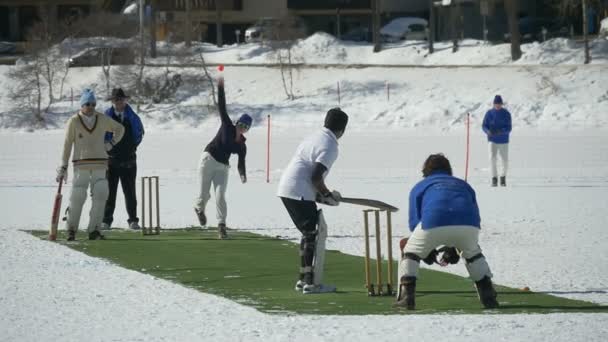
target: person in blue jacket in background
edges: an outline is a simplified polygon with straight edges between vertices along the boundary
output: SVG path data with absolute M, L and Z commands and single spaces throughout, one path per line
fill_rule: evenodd
M 124 193 L 126 208 L 128 215 L 128 224 L 130 229 L 140 229 L 137 213 L 136 181 L 137 173 L 137 159 L 136 152 L 138 147 L 142 141 L 144 133 L 144 129 L 140 118 L 132 109 L 127 102 L 129 98 L 121 88 L 114 88 L 109 99 L 112 101 L 112 106 L 105 111 L 105 115 L 122 124 L 125 129 L 125 133 L 123 138 L 120 142 L 113 146 L 111 145 L 112 133 L 106 133 L 106 148 L 108 155 L 108 168 L 107 175 L 109 187 L 109 195 L 105 206 L 103 223 L 101 229 L 110 229 L 113 222 L 113 216 L 115 208 L 118 184 L 120 182 Z
M 497 155 L 500 154 L 503 168 L 500 177 L 500 182 L 501 186 L 506 186 L 506 178 L 508 166 L 508 150 L 509 138 L 512 128 L 511 113 L 503 107 L 503 100 L 500 95 L 496 95 L 494 99 L 494 108 L 486 112 L 483 121 L 482 128 L 486 135 L 489 143 L 489 149 L 492 177 L 491 181 L 494 188 L 498 185 Z
M 415 289 L 420 260 L 427 262 L 429 256 L 436 252 L 437 247 L 444 246 L 452 249 L 456 259 L 448 263 L 457 263 L 460 255 L 464 258 L 470 278 L 474 281 L 481 302 L 485 308 L 495 308 L 499 306 L 491 279 L 492 273 L 479 245 L 480 217 L 475 192 L 469 184 L 462 180 L 452 176 L 452 170 L 449 160 L 442 154 L 433 154 L 426 159 L 422 171 L 424 179 L 414 186 L 410 193 L 409 202 L 409 228 L 412 233 L 403 249 L 398 271 L 400 283 L 396 306 L 403 306 L 410 310 L 415 309 Z

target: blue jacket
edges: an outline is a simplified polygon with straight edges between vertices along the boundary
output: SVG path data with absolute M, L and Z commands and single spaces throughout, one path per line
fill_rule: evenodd
M 125 119 L 122 122 L 118 116 L 117 116 L 113 107 L 105 111 L 105 114 L 114 120 L 121 123 L 125 129 L 125 134 L 121 140 L 108 151 L 109 161 L 110 166 L 116 166 L 131 167 L 135 166 L 137 148 L 143 138 L 144 130 L 140 119 L 133 111 L 129 105 L 127 105 L 123 114 Z M 105 139 L 107 141 L 112 139 L 112 133 L 108 132 L 107 131 Z
M 125 110 L 123 114 L 125 118 L 129 122 L 131 129 L 130 133 L 136 145 L 139 145 L 143 139 L 144 131 L 143 125 L 138 115 L 133 111 L 131 107 L 127 103 Z M 119 122 L 118 117 L 113 106 L 105 111 L 105 115 Z M 112 137 L 112 132 L 107 132 L 105 137 L 105 141 L 111 141 Z M 129 132 L 125 132 L 126 135 Z
M 410 193 L 409 202 L 409 228 L 412 232 L 421 221 L 422 229 L 425 230 L 443 226 L 465 225 L 474 226 L 480 228 L 480 217 L 475 192 L 469 184 L 458 178 L 451 176 L 444 172 L 436 172 L 431 174 L 414 186 Z
M 483 130 L 488 136 L 488 141 L 499 144 L 504 144 L 509 142 L 509 135 L 512 129 L 511 116 L 510 112 L 502 107 L 500 110 L 492 109 L 488 111 L 485 115 L 482 126 Z

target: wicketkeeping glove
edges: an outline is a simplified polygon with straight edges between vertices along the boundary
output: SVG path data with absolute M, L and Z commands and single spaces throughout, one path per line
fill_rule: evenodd
M 424 262 L 429 265 L 432 265 L 437 262 L 438 251 L 435 249 L 433 249 L 426 258 L 423 259 Z
M 446 266 L 449 264 L 457 264 L 460 258 L 458 251 L 455 247 L 444 247 L 439 250 L 444 252 L 443 253 L 440 259 L 439 264 L 442 266 Z

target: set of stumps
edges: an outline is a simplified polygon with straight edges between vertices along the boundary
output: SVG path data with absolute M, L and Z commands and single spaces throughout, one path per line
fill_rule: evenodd
M 368 296 L 394 296 L 393 285 L 393 268 L 392 245 L 392 232 L 391 211 L 379 209 L 363 209 L 364 221 L 365 249 L 365 269 L 366 285 Z M 388 259 L 387 270 L 387 278 L 386 287 L 382 282 L 382 267 L 383 261 L 381 249 L 381 215 L 384 211 L 386 218 L 387 254 Z M 370 255 L 370 242 L 369 219 L 371 213 L 375 223 L 376 260 L 376 284 L 372 283 L 371 278 Z

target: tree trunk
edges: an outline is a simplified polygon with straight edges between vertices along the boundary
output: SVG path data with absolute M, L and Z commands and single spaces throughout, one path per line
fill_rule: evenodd
M 380 26 L 380 17 L 379 0 L 372 0 L 371 4 L 372 6 L 372 22 L 373 42 L 374 46 L 373 51 L 376 52 L 380 52 L 381 50 Z
M 151 15 L 149 24 L 150 44 L 150 53 L 152 58 L 156 58 L 157 54 L 156 43 L 156 2 L 155 0 L 151 0 L 150 2 L 151 10 Z
M 184 34 L 185 44 L 187 48 L 191 47 L 191 33 L 192 29 L 191 12 L 191 1 L 193 0 L 186 0 L 185 9 L 186 13 L 185 14 L 185 25 L 184 30 L 185 30 Z
M 428 41 L 428 45 L 429 53 L 434 53 L 434 47 L 433 42 L 434 44 L 435 30 L 435 19 L 434 0 L 429 0 L 429 19 L 428 38 L 427 36 Z
M 216 14 L 216 36 L 217 44 L 218 48 L 223 46 L 222 23 L 222 1 L 220 0 L 215 0 Z
M 520 35 L 518 24 L 517 11 L 518 13 L 518 0 L 505 0 L 504 4 L 506 12 L 507 12 L 509 29 L 511 40 L 511 56 L 513 61 L 520 59 L 522 54 L 521 50 Z
M 450 13 L 451 33 L 453 45 L 452 50 L 453 54 L 454 53 L 458 51 L 458 24 L 460 21 L 458 14 L 457 7 L 458 5 L 454 3 L 450 6 Z
M 588 31 L 589 31 L 588 23 L 587 6 L 587 2 L 586 0 L 582 0 L 582 6 L 583 26 L 584 46 L 585 54 L 585 58 L 584 62 L 585 64 L 589 64 L 591 60 L 590 52 L 589 47 Z

